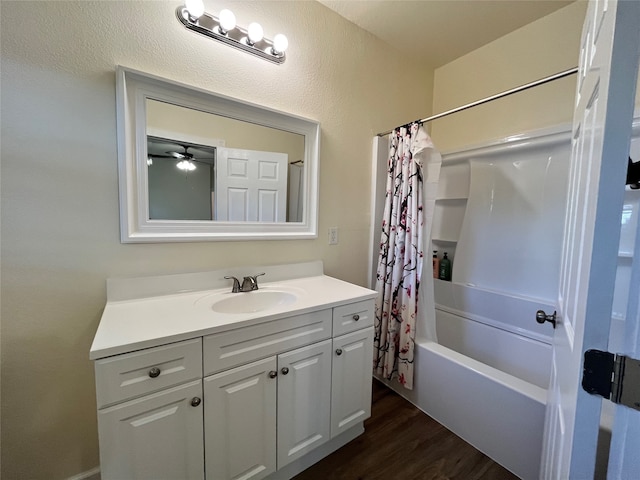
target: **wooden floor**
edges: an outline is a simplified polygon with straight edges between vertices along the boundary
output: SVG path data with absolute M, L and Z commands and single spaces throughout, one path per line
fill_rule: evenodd
M 295 477 L 294 480 L 372 480 L 376 479 L 393 480 L 513 480 L 518 478 L 452 433 L 381 383 L 374 381 L 372 415 L 365 423 L 365 433 L 334 453 Z

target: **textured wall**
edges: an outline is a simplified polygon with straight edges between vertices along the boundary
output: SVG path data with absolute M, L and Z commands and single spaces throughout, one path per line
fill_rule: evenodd
M 8 479 L 62 479 L 99 465 L 93 368 L 87 354 L 105 302 L 106 277 L 206 270 L 236 265 L 324 260 L 326 273 L 360 284 L 366 284 L 370 202 L 371 138 L 375 133 L 430 113 L 433 72 L 419 66 L 314 1 L 224 1 L 244 27 L 255 19 L 262 23 L 269 37 L 282 30 L 290 39 L 287 62 L 279 67 L 185 30 L 173 14 L 180 1 L 28 2 L 1 1 L 2 246 L 2 475 Z M 128 245 L 119 243 L 114 66 L 120 64 L 320 121 L 322 127 L 320 177 L 319 239 L 299 241 Z M 329 226 L 340 227 L 340 245 L 328 246 L 326 233 Z M 219 12 L 220 2 L 206 1 L 207 11 Z
M 434 113 L 445 111 L 577 66 L 581 33 L 587 2 L 578 1 L 490 43 L 437 69 L 434 78 L 433 109 Z M 562 79 L 431 122 L 431 131 L 434 142 L 443 152 L 540 128 L 571 123 L 575 96 L 576 74 Z

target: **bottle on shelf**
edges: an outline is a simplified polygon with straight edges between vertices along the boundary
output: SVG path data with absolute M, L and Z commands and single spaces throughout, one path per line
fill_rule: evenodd
M 452 271 L 451 261 L 448 257 L 446 252 L 444 252 L 444 257 L 440 260 L 439 273 L 439 280 L 451 281 L 451 269 Z
M 434 250 L 433 253 L 432 263 L 433 273 L 433 278 L 439 278 L 440 260 L 437 255 L 437 250 Z

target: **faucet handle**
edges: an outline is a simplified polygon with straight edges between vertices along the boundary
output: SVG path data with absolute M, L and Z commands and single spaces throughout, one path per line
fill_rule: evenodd
M 260 276 L 265 275 L 264 271 L 263 273 L 258 274 L 253 276 L 248 276 L 244 277 L 240 291 L 246 292 L 251 291 L 258 290 L 258 284 L 257 277 Z
M 233 284 L 232 293 L 236 293 L 240 292 L 240 285 L 239 281 L 236 277 L 232 276 L 226 276 L 223 278 L 227 279 L 231 279 L 233 280 Z
M 253 281 L 254 286 L 257 291 L 258 288 L 258 282 L 257 277 L 266 275 L 265 274 L 265 272 L 263 272 L 251 277 Z

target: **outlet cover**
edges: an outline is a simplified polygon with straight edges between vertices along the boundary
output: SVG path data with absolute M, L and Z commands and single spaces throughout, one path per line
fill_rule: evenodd
M 334 245 L 338 244 L 338 227 L 330 227 L 328 233 L 328 242 L 330 245 Z

